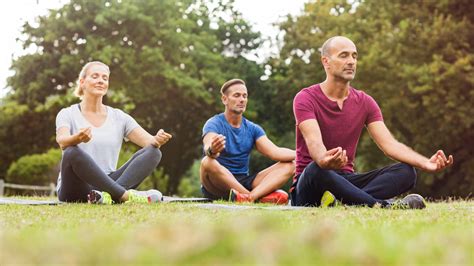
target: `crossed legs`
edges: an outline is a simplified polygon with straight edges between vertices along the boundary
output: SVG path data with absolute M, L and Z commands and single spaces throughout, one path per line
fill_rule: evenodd
M 249 194 L 252 202 L 282 187 L 294 173 L 295 166 L 293 162 L 279 162 L 259 172 L 256 176 L 252 183 L 252 188 L 250 191 L 241 184 L 230 171 L 220 164 L 217 160 L 206 156 L 201 160 L 200 175 L 201 183 L 207 191 L 216 196 L 222 198 L 228 197 L 230 189 L 234 189 L 240 193 Z
M 108 175 L 99 167 L 89 155 L 76 146 L 71 146 L 64 150 L 61 163 L 61 185 L 58 194 L 59 201 L 72 202 L 87 202 L 87 196 L 92 189 L 108 192 L 114 201 L 119 202 L 124 201 L 128 199 L 127 189 L 134 188 L 140 184 L 157 166 L 161 158 L 161 154 L 160 150 L 149 145 L 135 153 L 129 161 L 116 171 Z
M 411 166 L 404 163 L 399 163 L 388 166 L 365 173 L 360 174 L 354 173 L 341 173 L 331 170 L 321 169 L 316 163 L 312 162 L 307 166 L 299 177 L 295 188 L 292 192 L 292 205 L 301 206 L 319 206 L 322 195 L 325 191 L 329 191 L 339 200 L 345 204 L 352 205 L 365 205 L 371 207 L 377 203 L 383 206 L 389 203 L 385 200 L 406 192 L 410 189 L 414 187 L 416 180 L 416 170 Z

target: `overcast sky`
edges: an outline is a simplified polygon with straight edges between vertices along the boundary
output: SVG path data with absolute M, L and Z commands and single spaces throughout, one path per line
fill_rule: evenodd
M 49 9 L 55 9 L 60 7 L 70 1 L 66 0 L 0 0 L 0 34 L 1 38 L 0 47 L 0 97 L 5 94 L 6 80 L 7 77 L 13 75 L 13 72 L 9 70 L 13 58 L 32 51 L 24 51 L 20 43 L 15 40 L 20 36 L 21 27 L 25 21 L 33 21 L 36 16 L 46 14 Z M 253 25 L 255 30 L 259 31 L 265 36 L 274 38 L 278 31 L 271 24 L 279 21 L 287 14 L 297 15 L 303 8 L 304 4 L 308 0 L 236 0 L 235 3 L 236 8 L 241 11 L 244 17 Z M 261 53 L 266 56 L 272 52 L 268 46 Z

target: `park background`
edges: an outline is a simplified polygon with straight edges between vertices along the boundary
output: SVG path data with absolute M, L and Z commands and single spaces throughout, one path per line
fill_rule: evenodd
M 440 148 L 455 158 L 454 167 L 437 174 L 420 173 L 416 191 L 432 198 L 452 196 L 469 197 L 474 189 L 472 174 L 474 170 L 473 142 L 474 54 L 474 5 L 470 0 L 372 1 L 308 1 L 301 12 L 276 21 L 279 36 L 271 45 L 279 51 L 263 58 L 258 52 L 269 43 L 235 7 L 233 1 L 167 0 L 153 1 L 125 0 L 83 1 L 73 0 L 25 25 L 19 39 L 25 49 L 35 51 L 12 59 L 11 65 L 12 75 L 8 78 L 5 94 L 0 100 L 0 178 L 10 183 L 43 185 L 56 181 L 61 153 L 55 142 L 55 117 L 59 110 L 79 101 L 71 94 L 82 64 L 92 60 L 101 60 L 111 67 L 111 83 L 105 103 L 129 112 L 151 134 L 162 128 L 173 134 L 173 139 L 163 147 L 163 159 L 158 168 L 141 188 L 155 187 L 169 194 L 185 196 L 199 195 L 199 160 L 202 154 L 201 130 L 206 119 L 223 110 L 218 89 L 225 80 L 238 77 L 246 80 L 250 97 L 246 117 L 263 126 L 270 138 L 279 145 L 294 148 L 294 122 L 291 100 L 300 89 L 324 80 L 325 74 L 320 64 L 318 47 L 328 38 L 335 35 L 346 35 L 356 43 L 359 53 L 358 72 L 352 85 L 372 95 L 380 105 L 386 123 L 397 139 L 428 157 Z M 362 172 L 391 163 L 364 132 L 359 143 L 356 164 L 357 170 Z M 255 171 L 272 163 L 254 153 L 251 168 Z M 136 146 L 125 144 L 120 161 L 124 162 L 137 150 Z

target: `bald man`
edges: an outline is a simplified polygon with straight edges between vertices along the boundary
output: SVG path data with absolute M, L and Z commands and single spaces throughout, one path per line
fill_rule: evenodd
M 347 205 L 363 205 L 371 207 L 378 204 L 388 208 L 412 208 L 421 209 L 426 206 L 422 196 L 415 194 L 411 194 L 402 199 L 395 201 L 388 200 L 412 189 L 415 185 L 417 175 L 415 167 L 428 172 L 438 172 L 454 164 L 452 155 L 447 157 L 443 151 L 439 150 L 429 158 L 421 155 L 396 140 L 384 124 L 381 110 L 373 98 L 364 92 L 351 87 L 350 82 L 355 78 L 358 54 L 355 44 L 349 38 L 337 36 L 326 40 L 321 49 L 321 61 L 326 73 L 326 81 L 303 89 L 294 98 L 293 107 L 296 123 L 296 168 L 294 180 L 291 190 L 292 206 L 317 206 L 326 207 L 334 204 L 336 199 Z M 370 135 L 385 155 L 399 162 L 389 166 L 364 173 L 354 173 L 354 162 L 357 144 L 365 126 Z

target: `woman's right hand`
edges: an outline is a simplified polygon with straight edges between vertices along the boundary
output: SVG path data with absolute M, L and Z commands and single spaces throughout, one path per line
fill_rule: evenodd
M 86 127 L 88 128 L 81 128 L 77 134 L 75 134 L 75 137 L 79 144 L 80 143 L 85 143 L 89 142 L 92 138 L 92 134 L 91 127 Z

